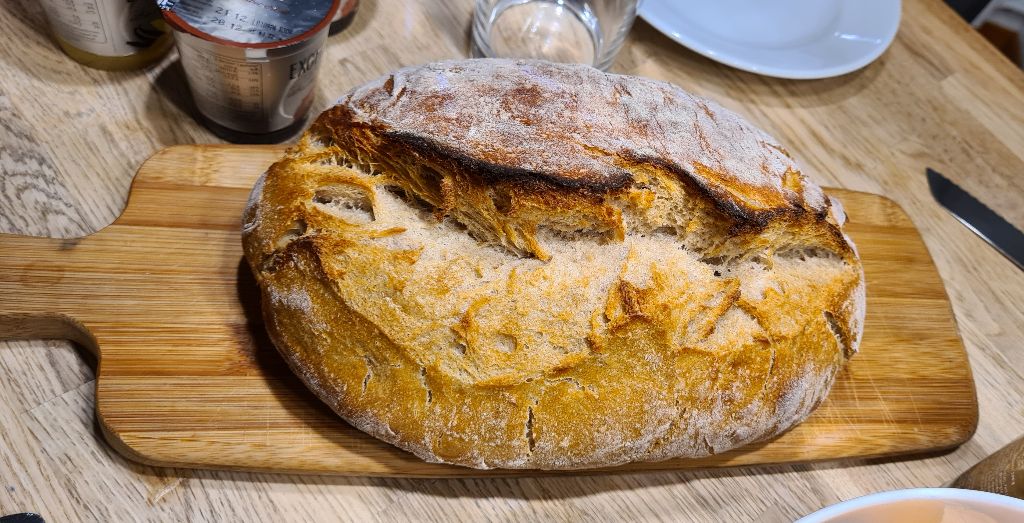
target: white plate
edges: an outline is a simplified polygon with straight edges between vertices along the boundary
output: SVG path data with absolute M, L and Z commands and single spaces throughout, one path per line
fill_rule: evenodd
M 639 13 L 648 23 L 677 42 L 709 58 L 743 70 L 775 77 L 798 79 L 826 78 L 843 74 L 862 68 L 880 56 L 894 39 L 900 20 L 901 0 L 642 0 Z

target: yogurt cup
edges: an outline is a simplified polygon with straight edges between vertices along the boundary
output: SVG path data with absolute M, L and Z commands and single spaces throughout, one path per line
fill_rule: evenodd
M 159 4 L 165 19 L 172 28 L 184 71 L 197 108 L 207 127 L 219 136 L 230 141 L 249 143 L 274 143 L 290 137 L 305 125 L 315 94 L 315 85 L 328 27 L 342 0 L 161 0 Z

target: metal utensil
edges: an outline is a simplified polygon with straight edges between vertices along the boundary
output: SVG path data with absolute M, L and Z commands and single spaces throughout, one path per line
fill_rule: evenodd
M 962 188 L 933 169 L 927 168 L 926 172 L 930 190 L 936 201 L 967 227 L 1005 256 L 1024 271 L 1024 234 L 1018 229 Z

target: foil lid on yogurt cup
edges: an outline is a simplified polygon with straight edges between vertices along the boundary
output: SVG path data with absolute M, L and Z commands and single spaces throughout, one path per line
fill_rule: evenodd
M 329 24 L 341 0 L 157 0 L 169 25 L 203 39 L 227 45 L 251 48 L 269 48 L 285 46 L 307 38 Z

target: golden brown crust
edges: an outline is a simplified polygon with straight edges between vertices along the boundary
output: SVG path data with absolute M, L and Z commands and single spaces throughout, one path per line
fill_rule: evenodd
M 719 452 L 773 435 L 802 420 L 823 399 L 842 364 L 856 351 L 862 329 L 864 290 L 859 260 L 842 230 L 843 212 L 807 180 L 776 141 L 726 110 L 660 82 L 606 74 L 584 67 L 525 61 L 473 60 L 434 64 L 403 70 L 356 89 L 319 117 L 301 141 L 259 181 L 247 209 L 243 237 L 246 255 L 262 288 L 267 329 L 286 360 L 316 394 L 356 427 L 427 459 L 477 467 L 568 469 Z

